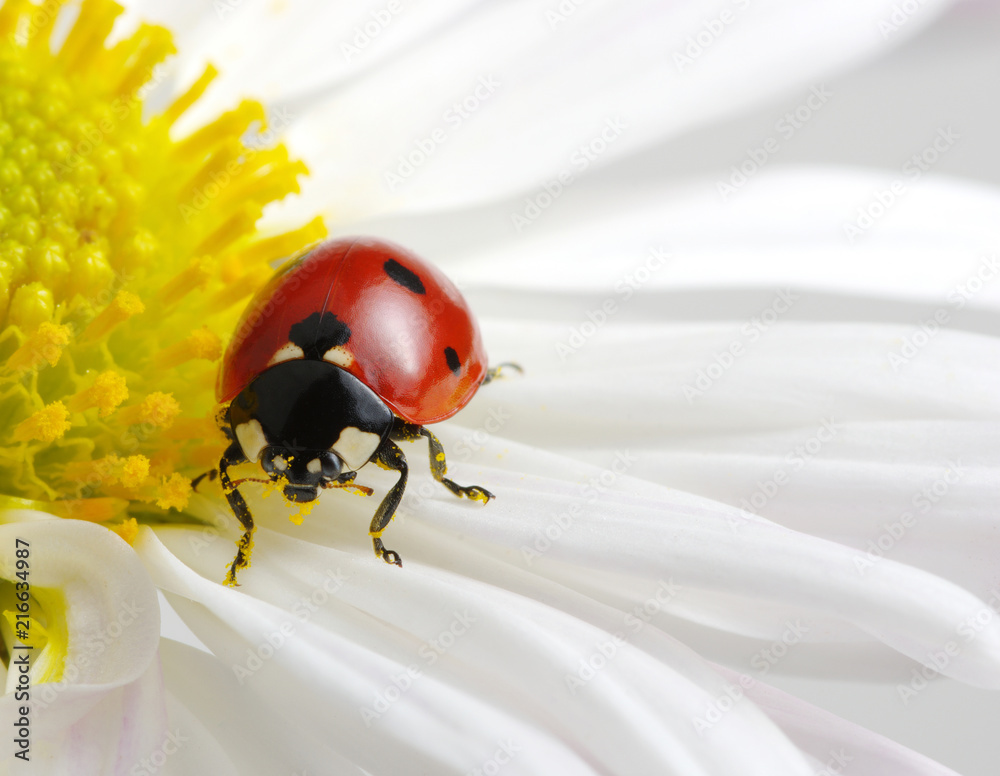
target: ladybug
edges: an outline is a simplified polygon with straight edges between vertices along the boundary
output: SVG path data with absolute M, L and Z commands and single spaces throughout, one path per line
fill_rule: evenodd
M 299 503 L 315 501 L 321 489 L 342 488 L 370 495 L 371 489 L 353 484 L 358 470 L 370 462 L 400 475 L 375 512 L 369 530 L 375 554 L 388 563 L 402 566 L 399 554 L 384 547 L 381 537 L 402 499 L 408 476 L 407 462 L 396 442 L 427 438 L 432 476 L 456 495 L 486 503 L 495 496 L 480 486 L 461 486 L 446 477 L 446 461 L 442 444 L 425 426 L 451 417 L 469 402 L 479 387 L 498 376 L 501 366 L 490 370 L 478 326 L 462 294 L 439 270 L 401 247 L 369 237 L 327 241 L 286 262 L 248 304 L 224 355 L 218 378 L 219 424 L 230 442 L 215 470 L 199 477 L 218 475 L 229 505 L 244 529 L 224 581 L 235 586 L 238 571 L 249 566 L 255 521 L 238 487 L 245 481 L 278 482 L 287 501 Z M 259 463 L 268 479 L 231 479 L 229 468 L 246 462 Z

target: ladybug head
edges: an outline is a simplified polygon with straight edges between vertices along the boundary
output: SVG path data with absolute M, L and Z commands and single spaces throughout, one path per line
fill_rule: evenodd
M 342 463 L 333 451 L 311 451 L 275 445 L 270 445 L 262 449 L 260 456 L 261 467 L 273 481 L 285 481 L 283 492 L 287 500 L 295 502 L 310 502 L 318 497 L 318 488 L 325 487 L 341 477 Z
M 317 498 L 319 488 L 329 487 L 331 483 L 349 481 L 356 470 L 369 461 L 392 428 L 395 416 L 371 390 L 350 374 L 334 364 L 316 359 L 296 359 L 276 364 L 255 377 L 233 401 L 228 411 L 232 433 L 248 461 L 257 461 L 272 481 L 284 483 L 283 494 L 291 502 L 309 502 Z

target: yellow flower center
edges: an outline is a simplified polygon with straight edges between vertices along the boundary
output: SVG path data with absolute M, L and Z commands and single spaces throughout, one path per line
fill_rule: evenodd
M 108 48 L 104 42 L 122 8 L 110 0 L 85 0 L 73 26 L 55 53 L 49 37 L 62 2 L 38 4 L 15 0 L 0 6 L 0 506 L 30 506 L 66 517 L 114 523 L 124 539 L 135 535 L 129 513 L 147 521 L 167 518 L 166 511 L 186 509 L 191 477 L 215 465 L 225 442 L 213 425 L 216 365 L 245 300 L 272 275 L 269 263 L 325 236 L 320 218 L 289 232 L 262 235 L 255 228 L 265 205 L 298 191 L 297 177 L 308 171 L 280 145 L 266 147 L 256 142 L 267 122 L 262 105 L 248 100 L 184 138 L 172 135 L 174 124 L 205 93 L 217 72 L 211 67 L 158 116 L 144 116 L 143 95 L 161 79 L 160 63 L 175 51 L 168 30 L 146 24 Z

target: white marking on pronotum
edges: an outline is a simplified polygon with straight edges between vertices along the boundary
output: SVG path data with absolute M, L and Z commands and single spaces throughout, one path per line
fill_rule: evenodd
M 322 469 L 322 464 L 318 458 L 315 458 L 308 462 L 307 467 L 307 471 L 311 473 L 319 473 Z
M 304 352 L 302 348 L 289 341 L 274 354 L 268 364 L 270 366 L 287 361 L 304 358 Z
M 382 438 L 377 434 L 363 431 L 354 427 L 348 427 L 343 430 L 331 449 L 353 469 L 357 469 L 366 464 L 377 449 Z
M 268 443 L 260 423 L 256 419 L 252 419 L 244 423 L 238 425 L 235 429 L 236 436 L 245 455 L 252 462 L 257 462 L 261 451 Z
M 323 356 L 323 360 L 334 364 L 344 368 L 350 367 L 354 362 L 354 358 L 352 354 L 342 346 L 336 346 L 329 349 Z

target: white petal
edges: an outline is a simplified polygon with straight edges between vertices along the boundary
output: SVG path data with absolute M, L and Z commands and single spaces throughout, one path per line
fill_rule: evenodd
M 886 774 L 904 774 L 908 776 L 958 776 L 954 771 L 893 741 L 811 705 L 759 681 L 747 689 L 747 696 L 781 727 L 798 746 L 816 761 L 818 774 L 850 773 L 855 776 L 882 776 Z M 734 673 L 725 669 L 719 670 L 733 681 L 739 679 Z
M 797 305 L 792 317 L 825 320 L 887 320 L 918 322 L 939 305 L 954 313 L 960 300 L 967 311 L 1000 306 L 1000 282 L 995 282 L 996 245 L 1000 237 L 1000 193 L 994 188 L 959 180 L 924 176 L 860 237 L 852 241 L 844 231 L 893 179 L 891 172 L 826 168 L 797 168 L 767 167 L 728 200 L 717 191 L 721 178 L 678 182 L 641 182 L 622 188 L 584 182 L 570 189 L 523 231 L 512 229 L 511 214 L 524 212 L 524 201 L 512 200 L 469 214 L 410 217 L 370 225 L 386 237 L 407 245 L 443 267 L 469 291 L 514 287 L 526 291 L 592 291 L 597 305 L 608 298 L 636 307 L 650 290 L 675 292 L 671 296 L 647 302 L 664 320 L 713 320 L 743 317 L 744 307 L 727 294 L 737 289 L 758 289 L 763 294 L 786 286 L 797 290 L 810 287 L 824 295 L 807 308 Z M 888 299 L 934 305 L 929 309 L 904 306 Z M 981 272 L 970 298 L 964 286 Z M 504 308 L 492 304 L 485 312 L 503 315 Z M 623 301 L 625 287 L 635 292 Z
M 314 174 L 297 209 L 325 209 L 341 220 L 381 211 L 462 206 L 543 185 L 562 188 L 588 171 L 673 135 L 771 96 L 798 88 L 804 100 L 826 75 L 883 47 L 887 42 L 878 25 L 893 14 L 892 2 L 802 4 L 790 2 L 751 3 L 736 11 L 721 3 L 712 8 L 696 2 L 666 4 L 653 0 L 582 5 L 565 23 L 550 28 L 544 9 L 532 2 L 477 5 L 432 37 L 400 51 L 399 55 L 332 92 L 321 106 L 310 105 L 296 121 L 289 140 L 308 160 Z M 733 19 L 690 67 L 677 62 L 690 42 L 728 10 Z M 943 3 L 925 4 L 899 31 L 908 35 L 932 18 Z
M 126 762 L 161 741 L 165 721 L 162 716 L 162 688 L 155 656 L 160 631 L 156 592 L 139 560 L 126 543 L 105 528 L 85 522 L 57 519 L 35 512 L 7 510 L 0 513 L 0 577 L 17 582 L 17 538 L 29 544 L 28 583 L 36 590 L 46 589 L 61 594 L 66 604 L 62 612 L 47 612 L 51 616 L 64 616 L 68 637 L 63 681 L 32 686 L 32 738 L 39 761 L 49 762 L 53 773 L 66 773 L 67 763 L 91 763 L 88 773 L 109 773 L 120 755 Z M 6 719 L 17 719 L 18 704 L 12 692 L 0 699 Z M 0 752 L 9 756 L 15 749 L 11 736 L 0 740 Z
M 208 103 L 193 110 L 192 120 L 211 115 L 211 111 L 248 96 L 272 102 L 287 102 L 323 91 L 372 68 L 450 26 L 477 6 L 473 0 L 392 0 L 354 0 L 348 4 L 308 0 L 287 0 L 277 3 L 255 0 L 177 0 L 168 4 L 147 0 L 128 0 L 128 11 L 115 33 L 122 34 L 143 19 L 170 27 L 181 55 L 173 76 L 182 84 L 197 78 L 206 61 L 214 64 L 222 72 L 207 94 Z
M 769 362 L 789 352 L 788 339 L 775 332 L 753 376 L 763 384 L 758 392 L 745 397 L 740 389 L 721 383 L 692 409 L 680 394 L 681 379 L 649 377 L 648 364 L 688 365 L 677 358 L 675 343 L 661 335 L 640 340 L 634 351 L 624 338 L 578 354 L 587 366 L 571 370 L 564 377 L 530 361 L 528 376 L 494 386 L 466 411 L 465 420 L 483 424 L 468 434 L 448 426 L 438 431 L 453 454 L 452 476 L 487 485 L 501 496 L 479 514 L 416 474 L 402 515 L 428 520 L 428 505 L 434 504 L 434 522 L 465 536 L 477 536 L 508 548 L 519 564 L 523 548 L 545 549 L 545 531 L 559 538 L 530 566 L 605 600 L 615 596 L 635 603 L 635 597 L 665 574 L 674 575 L 691 593 L 671 609 L 681 618 L 766 639 L 780 637 L 788 622 L 805 615 L 813 625 L 810 641 L 865 641 L 875 637 L 918 661 L 955 640 L 963 652 L 946 671 L 973 683 L 996 686 L 998 618 L 988 616 L 982 631 L 966 645 L 968 619 L 989 615 L 988 588 L 973 587 L 982 599 L 931 573 L 787 530 L 736 509 L 631 478 L 634 471 L 683 487 L 656 455 L 631 446 L 653 436 L 673 443 L 682 453 L 699 418 L 718 436 L 729 422 L 734 442 L 767 424 L 808 429 L 815 413 L 832 410 L 834 418 L 847 418 L 866 407 L 845 391 L 842 405 L 816 409 L 809 402 L 797 402 L 799 416 L 780 413 L 789 403 Z M 330 504 L 337 512 L 354 517 L 353 531 L 312 518 L 306 537 L 364 546 L 363 521 L 372 508 L 366 502 L 345 495 Z M 871 335 L 845 339 L 843 332 L 821 344 L 817 352 L 831 355 L 831 374 L 816 376 L 815 387 L 826 390 L 838 369 L 835 346 L 855 356 Z M 904 465 L 886 470 L 904 493 L 912 492 L 913 472 Z M 515 438 L 567 449 L 576 461 L 509 441 Z M 584 512 L 565 530 L 555 521 L 575 502 Z M 490 411 L 508 419 L 500 437 L 488 434 Z M 573 399 L 573 384 L 588 384 L 588 399 Z M 394 530 L 393 541 L 403 546 L 414 529 Z M 872 653 L 858 662 L 877 665 L 886 654 Z M 832 670 L 853 670 L 851 660 L 833 661 Z M 613 493 L 602 496 L 595 488 L 609 478 Z M 801 497 L 800 509 L 816 509 L 808 493 Z M 472 458 L 478 466 L 466 465 L 454 474 L 457 460 Z M 601 364 L 614 361 L 621 369 L 610 375 Z M 419 541 L 423 553 L 442 540 Z M 878 514 L 880 519 L 897 520 L 899 511 Z M 384 489 L 375 472 L 364 480 Z M 851 487 L 851 480 L 835 480 L 831 487 Z M 601 468 L 579 464 L 579 458 L 594 460 Z M 629 364 L 648 366 L 630 376 Z M 996 492 L 995 474 L 984 497 Z M 751 411 L 741 409 L 740 400 L 754 405 Z M 990 363 L 987 358 L 970 359 L 973 364 Z
M 230 665 L 202 651 L 165 639 L 161 648 L 165 681 L 170 693 L 169 703 L 171 726 L 185 731 L 187 739 L 176 762 L 171 757 L 171 765 L 176 765 L 179 773 L 245 774 L 354 772 L 324 740 L 310 739 L 296 732 L 291 722 L 266 702 L 249 702 Z
M 641 766 L 662 772 L 745 773 L 809 773 L 804 763 L 749 703 L 742 705 L 704 736 L 697 732 L 694 722 L 725 691 L 723 682 L 694 655 L 650 626 L 622 641 L 609 665 L 577 693 L 566 685 L 582 663 L 625 627 L 620 613 L 486 558 L 481 569 L 530 595 L 507 591 L 410 562 L 402 573 L 368 557 L 361 559 L 260 530 L 253 578 L 245 571 L 244 588 L 282 606 L 288 630 L 283 638 L 276 617 L 281 609 L 198 580 L 144 536 L 139 549 L 160 578 L 184 596 L 193 596 L 228 623 L 227 628 L 175 595 L 171 599 L 199 635 L 226 659 L 242 667 L 254 653 L 264 658 L 245 682 L 246 694 L 281 685 L 291 713 L 323 717 L 322 706 L 377 712 L 369 730 L 354 713 L 342 715 L 327 739 L 370 771 L 403 756 L 410 762 L 437 762 L 435 772 L 464 772 L 487 760 L 507 740 L 518 753 L 509 766 L 512 773 L 552 772 L 553 767 L 573 767 L 572 772 L 627 772 Z M 219 567 L 230 547 L 212 542 L 208 552 L 191 553 L 192 531 L 160 530 L 160 537 L 205 573 Z M 371 752 L 365 741 L 376 734 L 381 753 Z M 310 718 L 300 722 L 307 730 L 317 723 Z M 534 600 L 559 602 L 558 609 Z M 394 701 L 379 707 L 379 696 Z M 351 670 L 337 666 L 348 658 Z

